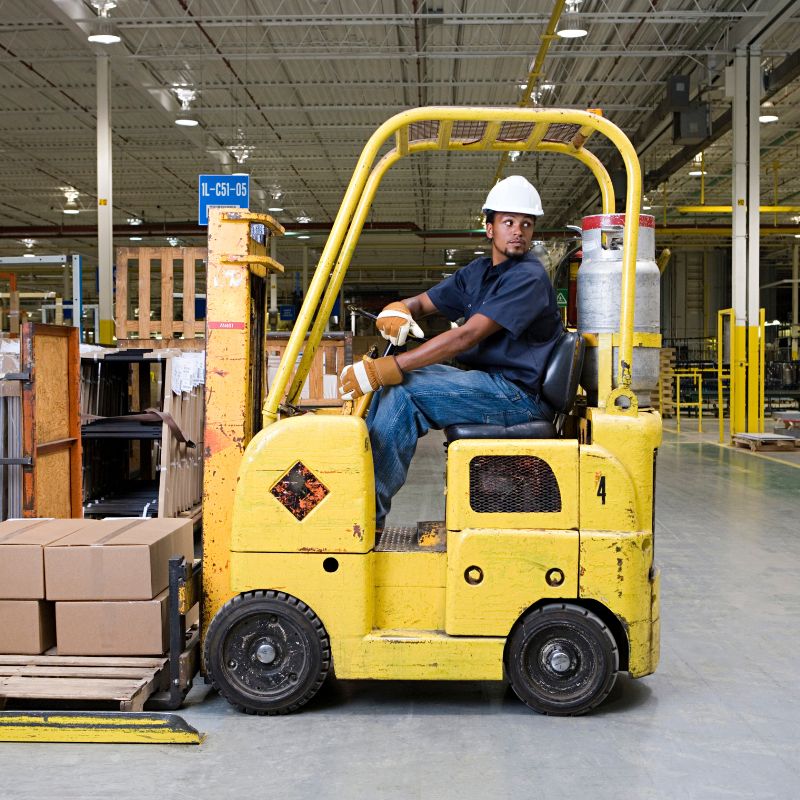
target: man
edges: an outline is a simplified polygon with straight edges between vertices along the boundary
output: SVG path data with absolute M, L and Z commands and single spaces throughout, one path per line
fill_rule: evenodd
M 346 366 L 340 377 L 342 398 L 350 400 L 375 390 L 367 420 L 373 453 L 376 489 L 376 528 L 382 529 L 394 495 L 403 485 L 418 439 L 431 428 L 440 429 L 455 423 L 487 423 L 513 425 L 537 419 L 553 419 L 553 412 L 540 397 L 541 378 L 551 351 L 563 330 L 552 286 L 541 263 L 530 253 L 535 217 L 543 213 L 538 192 L 523 176 L 511 176 L 497 183 L 488 194 L 483 210 L 486 216 L 486 234 L 491 243 L 491 256 L 478 258 L 423 294 L 387 305 L 378 317 L 377 326 L 383 336 L 397 346 L 404 345 L 408 334 L 422 336 L 415 320 L 439 312 L 452 321 L 464 317 L 462 326 L 448 330 L 410 351 Z M 466 369 L 461 369 L 441 363 L 454 358 Z

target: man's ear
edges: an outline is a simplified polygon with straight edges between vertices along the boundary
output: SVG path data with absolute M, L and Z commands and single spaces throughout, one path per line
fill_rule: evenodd
M 493 237 L 493 224 L 487 222 L 486 225 L 486 235 L 487 239 L 491 240 Z

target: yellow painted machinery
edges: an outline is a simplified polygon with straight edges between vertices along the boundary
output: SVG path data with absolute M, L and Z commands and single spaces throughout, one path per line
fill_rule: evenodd
M 254 308 L 263 308 L 266 271 L 281 268 L 267 256 L 264 233 L 281 234 L 280 226 L 268 217 L 212 208 L 209 232 L 208 354 L 204 536 L 204 664 L 214 686 L 237 708 L 256 714 L 288 713 L 308 703 L 333 670 L 340 679 L 508 680 L 519 697 L 537 712 L 566 715 L 585 713 L 606 698 L 620 670 L 638 678 L 654 672 L 659 656 L 659 577 L 653 562 L 654 476 L 662 423 L 656 411 L 640 407 L 631 388 L 634 344 L 653 347 L 656 339 L 635 340 L 633 323 L 641 177 L 635 150 L 621 131 L 598 113 L 554 109 L 420 108 L 396 115 L 377 130 L 361 154 L 281 362 L 265 397 L 264 332 Z M 365 418 L 369 397 L 339 408 L 301 413 L 296 404 L 381 177 L 401 158 L 425 151 L 539 150 L 571 155 L 587 165 L 599 181 L 605 214 L 614 210 L 613 188 L 605 168 L 583 145 L 597 131 L 618 148 L 627 169 L 626 223 L 623 237 L 618 330 L 583 334 L 596 353 L 596 401 L 579 409 L 550 438 L 452 438 L 447 451 L 445 520 L 376 532 L 373 466 Z

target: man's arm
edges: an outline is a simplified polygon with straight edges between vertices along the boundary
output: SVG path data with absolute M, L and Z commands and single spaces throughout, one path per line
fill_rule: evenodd
M 502 326 L 483 314 L 476 313 L 465 324 L 457 328 L 448 330 L 436 336 L 432 339 L 409 351 L 396 356 L 397 363 L 404 373 L 422 367 L 443 362 L 473 347 L 484 339 L 500 330 Z M 410 300 L 425 299 L 432 310 L 428 314 L 437 311 L 425 293 Z
M 431 315 L 438 312 L 438 310 L 431 300 L 426 292 L 420 294 L 402 301 L 409 310 L 414 319 L 420 319 Z

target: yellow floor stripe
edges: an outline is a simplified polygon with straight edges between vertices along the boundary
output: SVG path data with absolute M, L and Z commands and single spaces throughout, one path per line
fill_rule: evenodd
M 97 712 L 0 712 L 0 742 L 57 742 L 90 743 L 199 744 L 206 738 L 176 714 Z

